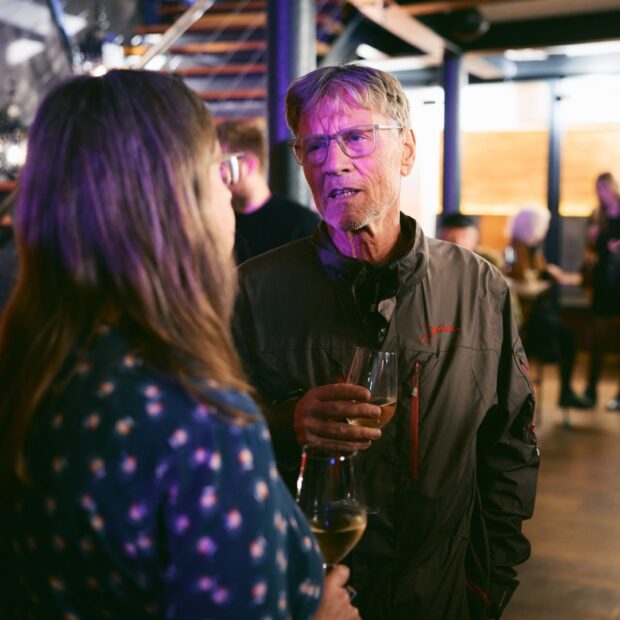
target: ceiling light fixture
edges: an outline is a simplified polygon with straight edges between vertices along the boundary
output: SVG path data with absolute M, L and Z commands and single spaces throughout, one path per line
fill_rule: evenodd
M 524 48 L 522 49 L 509 49 L 504 52 L 504 57 L 508 60 L 515 62 L 540 61 L 548 60 L 549 55 L 546 50 L 533 48 Z

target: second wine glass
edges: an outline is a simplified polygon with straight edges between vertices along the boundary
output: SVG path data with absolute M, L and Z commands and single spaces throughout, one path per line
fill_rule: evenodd
M 362 537 L 367 523 L 367 511 L 363 499 L 358 469 L 357 453 L 341 454 L 326 452 L 313 448 L 306 447 L 303 451 L 301 467 L 297 483 L 297 503 L 308 520 L 312 531 L 316 537 L 324 560 L 324 567 L 326 571 L 339 562 L 352 550 Z

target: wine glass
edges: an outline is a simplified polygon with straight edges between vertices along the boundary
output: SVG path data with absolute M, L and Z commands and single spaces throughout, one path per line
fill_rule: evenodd
M 297 483 L 297 493 L 296 500 L 309 522 L 311 530 L 317 539 L 324 561 L 323 565 L 326 572 L 341 561 L 355 546 L 361 538 L 367 525 L 367 512 L 362 496 L 358 466 L 357 453 L 343 454 L 322 451 L 316 448 L 304 447 L 300 471 Z
M 375 428 L 381 428 L 389 422 L 395 413 L 397 402 L 398 383 L 397 366 L 397 356 L 396 352 L 379 351 L 357 347 L 348 373 L 346 382 L 366 387 L 371 393 L 370 403 L 377 405 L 381 408 L 381 414 L 379 418 L 351 418 L 347 420 L 350 424 Z

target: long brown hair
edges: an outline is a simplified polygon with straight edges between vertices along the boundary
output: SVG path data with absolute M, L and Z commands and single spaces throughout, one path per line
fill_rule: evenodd
M 208 166 L 212 164 L 217 143 L 213 119 L 199 98 L 175 78 L 145 71 L 113 71 L 102 77 L 77 77 L 56 88 L 43 100 L 30 131 L 27 160 L 21 176 L 17 197 L 16 230 L 20 253 L 20 270 L 17 284 L 0 322 L 0 456 L 3 473 L 13 469 L 32 418 L 76 344 L 89 342 L 102 322 L 112 317 L 132 338 L 145 362 L 173 376 L 196 398 L 203 399 L 206 379 L 244 391 L 248 390 L 228 327 L 235 294 L 234 265 L 219 237 L 211 210 Z

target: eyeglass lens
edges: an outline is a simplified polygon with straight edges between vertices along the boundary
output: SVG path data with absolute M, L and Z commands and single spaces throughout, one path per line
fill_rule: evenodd
M 232 155 L 220 163 L 220 171 L 223 182 L 228 186 L 236 184 L 239 180 L 239 161 L 237 155 Z
M 336 140 L 343 152 L 349 157 L 354 158 L 366 156 L 372 153 L 375 148 L 375 126 L 368 126 L 366 127 L 353 127 L 333 135 L 322 135 L 310 136 L 300 139 L 297 144 L 297 152 L 298 158 L 302 163 L 310 165 L 319 165 L 325 161 L 329 147 L 329 143 L 332 139 Z

